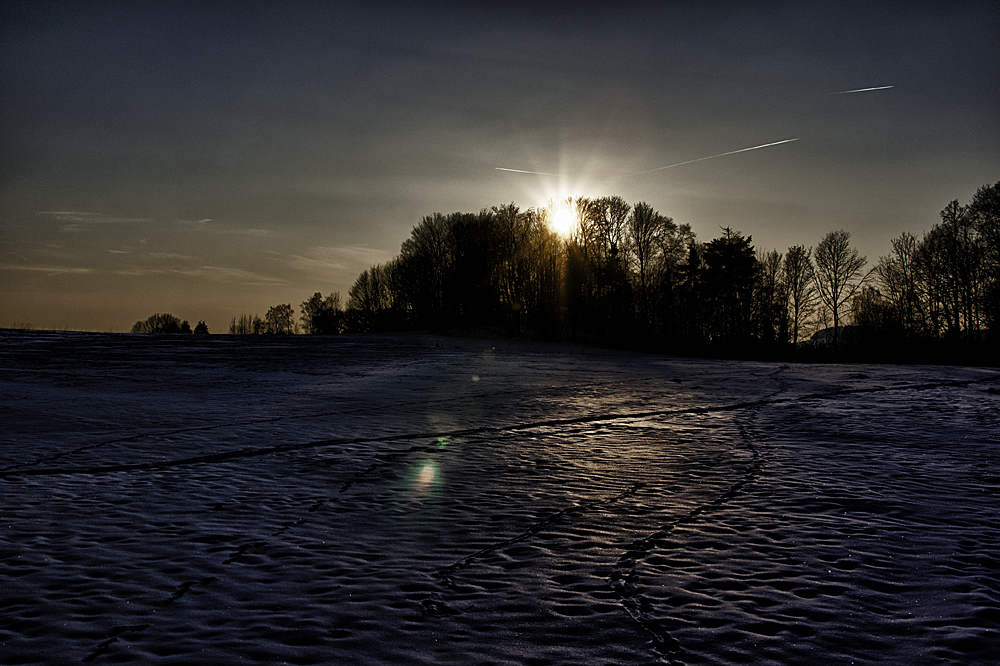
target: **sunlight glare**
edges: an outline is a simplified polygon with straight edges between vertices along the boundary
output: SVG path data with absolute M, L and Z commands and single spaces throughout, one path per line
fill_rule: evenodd
M 570 204 L 562 203 L 553 208 L 551 215 L 551 226 L 553 230 L 563 238 L 567 238 L 571 236 L 576 225 L 576 215 Z

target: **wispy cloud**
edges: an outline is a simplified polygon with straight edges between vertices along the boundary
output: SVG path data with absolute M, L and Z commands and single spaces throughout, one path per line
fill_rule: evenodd
M 78 211 L 41 211 L 37 215 L 63 224 L 61 231 L 66 232 L 79 232 L 86 231 L 93 226 L 108 225 L 139 224 L 152 222 L 150 218 L 116 216 L 107 214 Z
M 166 259 L 189 260 L 196 258 L 189 255 L 185 255 L 176 253 L 158 252 L 147 252 L 145 255 L 157 259 Z
M 178 220 L 177 223 L 186 227 L 220 235 L 241 235 L 264 238 L 273 238 L 280 237 L 280 234 L 270 229 L 258 228 L 227 228 L 216 223 L 212 224 L 215 221 L 211 218 L 204 218 L 199 220 Z
M 387 251 L 361 246 L 325 246 L 312 248 L 306 256 L 274 253 L 286 259 L 292 268 L 313 272 L 347 271 L 360 271 L 375 264 L 383 263 L 391 259 L 392 255 Z
M 67 274 L 84 274 L 93 272 L 92 269 L 78 267 L 56 266 L 40 266 L 28 265 L 0 264 L 0 270 L 39 272 L 53 276 Z
M 242 235 L 265 238 L 276 238 L 281 236 L 278 233 L 268 229 L 252 228 L 245 229 L 236 229 L 220 230 L 216 233 L 225 234 Z
M 287 280 L 246 270 L 216 266 L 205 265 L 191 268 L 126 268 L 113 271 L 114 274 L 135 277 L 158 276 L 179 276 L 209 280 L 214 282 L 233 283 L 255 286 L 271 286 L 288 284 Z
M 219 282 L 234 283 L 249 285 L 264 286 L 288 284 L 287 280 L 240 269 L 207 265 L 188 269 L 174 269 L 168 272 L 193 277 L 197 277 Z

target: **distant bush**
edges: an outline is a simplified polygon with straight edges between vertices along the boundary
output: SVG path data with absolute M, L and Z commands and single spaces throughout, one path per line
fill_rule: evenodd
M 143 321 L 137 321 L 131 329 L 131 333 L 144 334 L 180 334 L 185 333 L 189 334 L 192 332 L 189 323 L 167 313 L 159 313 L 151 316 Z
M 209 330 L 205 321 L 204 320 L 200 320 L 195 327 L 193 332 L 194 334 L 205 335 L 209 334 Z

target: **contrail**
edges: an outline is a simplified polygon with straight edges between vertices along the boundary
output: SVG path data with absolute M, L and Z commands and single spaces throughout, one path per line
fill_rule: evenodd
M 496 167 L 495 170 L 499 170 L 504 171 L 518 173 L 530 174 L 552 176 L 560 176 L 563 174 L 556 174 L 552 173 L 522 170 L 506 168 Z
M 660 167 L 619 176 L 618 178 L 624 178 L 654 172 L 719 157 L 763 148 L 782 144 L 799 140 L 799 138 L 793 138 L 765 144 L 722 153 L 695 159 Z
M 799 140 L 799 138 L 792 138 L 779 141 L 713 155 L 642 171 L 626 174 L 612 178 L 614 180 L 658 171 L 728 155 L 755 150 L 767 147 L 774 146 Z M 544 172 L 495 167 L 495 170 L 517 173 L 560 177 L 565 174 L 559 174 Z
M 872 91 L 889 89 L 895 87 L 892 85 L 888 85 L 886 86 L 872 87 L 859 89 L 855 89 L 851 90 L 828 93 L 830 95 L 838 95 L 856 93 Z

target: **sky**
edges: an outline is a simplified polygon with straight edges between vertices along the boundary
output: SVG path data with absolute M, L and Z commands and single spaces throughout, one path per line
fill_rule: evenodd
M 343 299 L 360 271 L 394 257 L 416 223 L 432 213 L 471 212 L 512 202 L 529 209 L 566 196 L 620 195 L 632 204 L 643 200 L 708 242 L 726 226 L 750 236 L 759 250 L 816 245 L 828 231 L 846 229 L 859 251 L 874 263 L 903 231 L 924 234 L 951 200 L 967 203 L 979 186 L 1000 182 L 1000 5 L 988 2 L 892 3 L 568 3 L 356 3 L 343 2 L 67 3 L 11 1 L 0 10 L 0 326 L 128 332 L 134 322 L 163 311 L 225 333 L 232 317 L 339 291 Z

